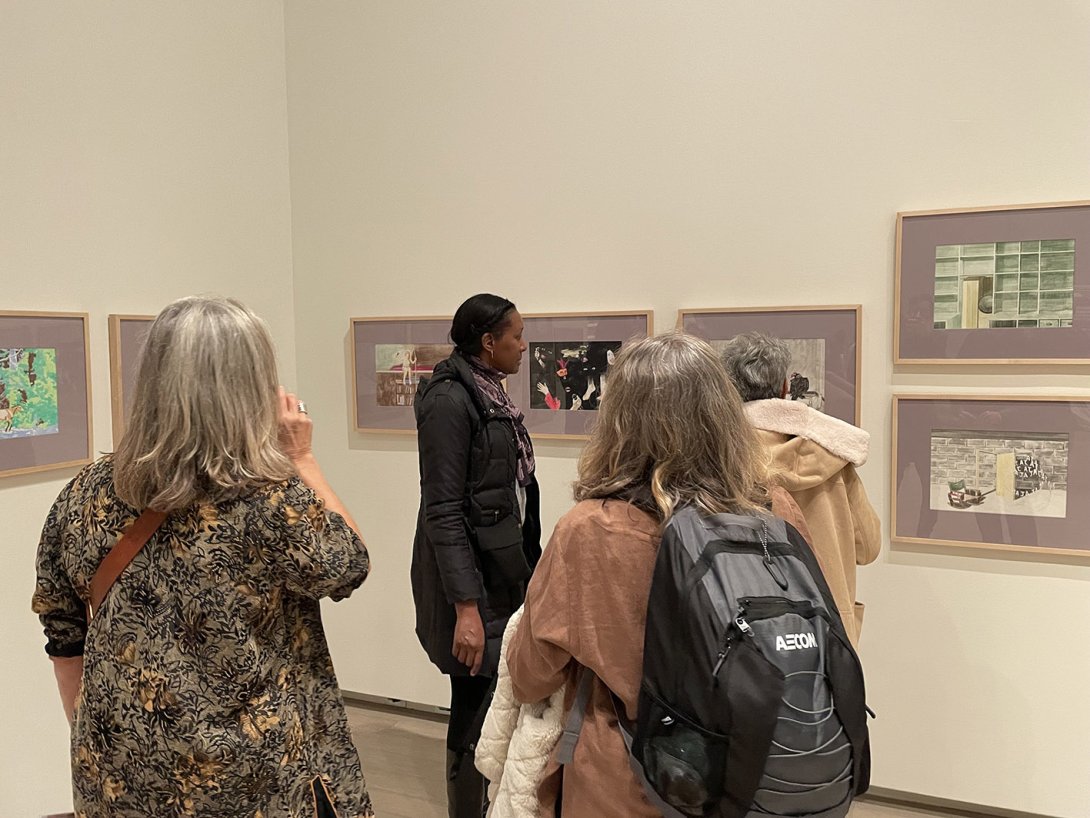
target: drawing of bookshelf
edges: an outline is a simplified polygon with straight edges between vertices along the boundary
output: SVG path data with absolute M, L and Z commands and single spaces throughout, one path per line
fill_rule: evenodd
M 939 329 L 970 329 L 1009 327 L 1052 328 L 1071 327 L 1073 316 L 1075 239 L 1057 239 L 958 245 L 941 245 L 936 248 L 934 302 L 934 328 Z

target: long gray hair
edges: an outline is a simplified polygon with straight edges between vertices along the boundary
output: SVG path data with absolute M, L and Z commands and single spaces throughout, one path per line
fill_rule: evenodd
M 624 496 L 634 491 L 648 490 L 663 521 L 682 505 L 691 504 L 706 512 L 751 511 L 766 504 L 767 459 L 745 414 L 738 393 L 728 379 L 714 350 L 701 339 L 677 331 L 628 343 L 621 350 L 609 372 L 607 390 L 600 403 L 598 421 L 579 461 L 579 476 L 574 487 L 575 500 Z
M 141 355 L 131 415 L 114 456 L 114 482 L 119 498 L 138 509 L 176 510 L 200 502 L 218 502 L 238 497 L 257 487 L 286 479 L 295 471 L 278 444 L 277 374 L 274 350 L 268 328 L 258 316 L 236 300 L 212 297 L 187 297 L 169 304 L 152 323 Z
M 750 332 L 735 336 L 723 350 L 722 357 L 724 367 L 745 402 L 781 397 L 792 355 L 787 345 L 781 340 L 759 332 Z

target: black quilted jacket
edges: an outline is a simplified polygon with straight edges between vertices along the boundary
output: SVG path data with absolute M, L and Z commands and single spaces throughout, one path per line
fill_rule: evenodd
M 446 675 L 468 675 L 468 669 L 453 657 L 451 650 L 456 618 L 453 602 L 477 599 L 488 641 L 482 675 L 495 673 L 503 631 L 511 614 L 523 603 L 527 581 L 540 556 L 539 496 L 536 481 L 527 487 L 526 519 L 520 525 L 516 481 L 517 446 L 512 421 L 476 388 L 469 364 L 456 352 L 436 366 L 432 377 L 419 388 L 414 407 L 418 429 L 421 499 L 412 559 L 411 576 L 416 615 L 416 632 L 431 661 Z

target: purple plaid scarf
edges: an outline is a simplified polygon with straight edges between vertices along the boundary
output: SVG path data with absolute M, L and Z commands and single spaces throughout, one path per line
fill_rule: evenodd
M 525 415 L 514 403 L 503 387 L 504 373 L 487 366 L 478 357 L 466 355 L 466 359 L 470 365 L 476 385 L 481 393 L 491 400 L 498 410 L 512 419 L 518 448 L 517 471 L 517 479 L 520 485 L 527 486 L 532 480 L 536 465 L 532 443 L 524 424 Z

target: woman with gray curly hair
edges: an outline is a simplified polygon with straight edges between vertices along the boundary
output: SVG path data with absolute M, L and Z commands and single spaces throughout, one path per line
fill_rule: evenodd
M 787 344 L 782 340 L 760 333 L 752 332 L 738 335 L 727 344 L 722 354 L 722 359 L 727 372 L 744 402 L 784 397 L 784 389 L 791 360 L 791 354 Z
M 75 813 L 86 818 L 142 818 L 150 814 L 206 818 L 328 816 L 362 818 L 373 813 L 322 629 L 319 599 L 344 599 L 365 580 L 371 564 L 356 524 L 328 484 L 311 450 L 311 422 L 302 403 L 279 387 L 272 342 L 264 322 L 236 300 L 186 297 L 166 307 L 151 326 L 142 355 L 130 421 L 116 451 L 85 468 L 64 488 L 48 515 L 39 546 L 33 607 L 44 627 L 66 714 L 72 723 L 72 769 Z M 120 540 L 135 546 L 117 568 Z
M 875 561 L 881 549 L 880 521 L 855 470 L 866 462 L 869 449 L 869 433 L 806 404 L 806 379 L 795 372 L 788 381 L 791 354 L 783 340 L 752 331 L 734 338 L 723 351 L 723 365 L 745 401 L 745 413 L 771 460 L 776 479 L 799 505 L 811 531 L 808 537 L 836 601 L 842 621 L 853 644 L 858 644 L 863 620 L 864 607 L 856 598 L 856 568 Z

